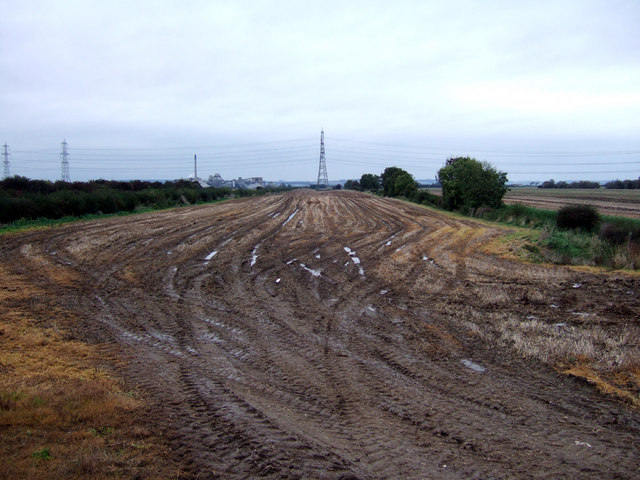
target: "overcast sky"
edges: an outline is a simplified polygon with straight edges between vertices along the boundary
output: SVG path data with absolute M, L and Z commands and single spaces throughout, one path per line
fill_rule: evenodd
M 448 156 L 469 155 L 492 163 L 512 180 L 637 178 L 640 174 L 640 0 L 431 1 L 288 1 L 282 0 L 180 1 L 24 1 L 4 2 L 0 19 L 0 142 L 9 144 L 11 173 L 34 178 L 60 179 L 60 144 L 64 138 L 69 142 L 71 180 L 115 178 L 175 179 L 193 174 L 193 155 L 198 153 L 198 175 L 204 177 L 218 172 L 225 178 L 260 176 L 270 180 L 316 180 L 318 173 L 320 130 L 324 127 L 329 180 L 359 178 L 362 173 L 380 173 L 386 166 L 399 165 L 419 179 L 433 178 Z

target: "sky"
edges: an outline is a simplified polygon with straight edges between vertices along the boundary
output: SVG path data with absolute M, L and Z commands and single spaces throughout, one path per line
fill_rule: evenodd
M 508 173 L 509 181 L 598 180 L 640 177 L 640 0 L 568 0 L 330 1 L 253 0 L 163 1 L 24 0 L 3 3 L 0 21 L 0 143 L 8 145 L 10 174 L 54 180 L 61 178 L 61 142 L 68 141 L 70 180 L 109 179 L 177 179 L 193 175 L 193 157 L 197 153 L 199 177 L 220 173 L 224 179 L 259 176 L 271 181 L 317 180 L 320 154 L 320 131 L 324 129 L 328 180 L 358 178 L 364 173 L 380 173 L 388 166 L 401 166 L 418 179 L 432 179 L 448 157 L 472 156 Z

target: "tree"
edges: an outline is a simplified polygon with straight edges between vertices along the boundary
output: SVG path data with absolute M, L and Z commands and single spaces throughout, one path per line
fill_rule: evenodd
M 463 208 L 477 208 L 483 206 L 497 208 L 501 206 L 503 195 L 509 190 L 506 186 L 507 176 L 506 172 L 499 172 L 487 162 L 481 162 L 471 157 L 458 157 L 448 159 L 444 167 L 439 170 L 437 178 L 442 185 L 443 201 L 445 208 L 452 210 Z
M 392 197 L 396 196 L 395 187 L 396 180 L 399 175 L 404 174 L 410 175 L 406 171 L 398 167 L 387 167 L 384 171 L 381 176 L 381 185 L 384 195 Z
M 358 181 L 356 180 L 347 180 L 345 183 L 343 188 L 345 189 L 352 190 L 360 190 L 360 185 Z
M 360 186 L 362 190 L 369 190 L 375 192 L 380 188 L 380 176 L 373 174 L 362 174 L 360 181 Z
M 417 190 L 417 184 L 412 175 L 406 172 L 403 172 L 396 176 L 394 184 L 394 196 L 403 196 L 409 198 L 414 196 Z

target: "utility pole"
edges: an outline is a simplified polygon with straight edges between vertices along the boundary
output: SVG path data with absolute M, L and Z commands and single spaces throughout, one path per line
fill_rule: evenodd
M 320 153 L 319 168 L 317 184 L 317 188 L 320 189 L 328 188 L 328 178 L 327 174 L 325 154 L 324 137 L 324 131 L 322 128 L 321 132 Z
M 7 178 L 10 177 L 10 168 L 9 157 L 8 146 L 6 142 L 5 142 L 3 146 L 2 154 L 3 160 L 3 164 L 4 168 L 3 173 L 3 178 Z
M 194 154 L 194 180 L 196 180 L 198 179 L 197 170 L 197 156 L 198 155 Z
M 67 149 L 68 145 L 65 138 L 62 143 L 62 151 L 60 155 L 62 162 L 61 166 L 62 170 L 62 174 L 61 178 L 63 182 L 70 182 L 69 165 L 69 154 Z

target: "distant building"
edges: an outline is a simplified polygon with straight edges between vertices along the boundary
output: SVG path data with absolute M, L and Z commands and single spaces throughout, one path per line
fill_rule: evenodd
M 263 177 L 252 177 L 245 179 L 239 177 L 233 180 L 224 180 L 218 172 L 214 175 L 210 175 L 208 181 L 206 182 L 209 186 L 218 187 L 227 187 L 235 189 L 256 189 L 260 187 L 264 187 L 264 182 Z
M 225 186 L 225 181 L 218 172 L 216 174 L 212 176 L 210 175 L 208 180 L 207 183 L 209 186 L 217 187 L 221 187 Z

